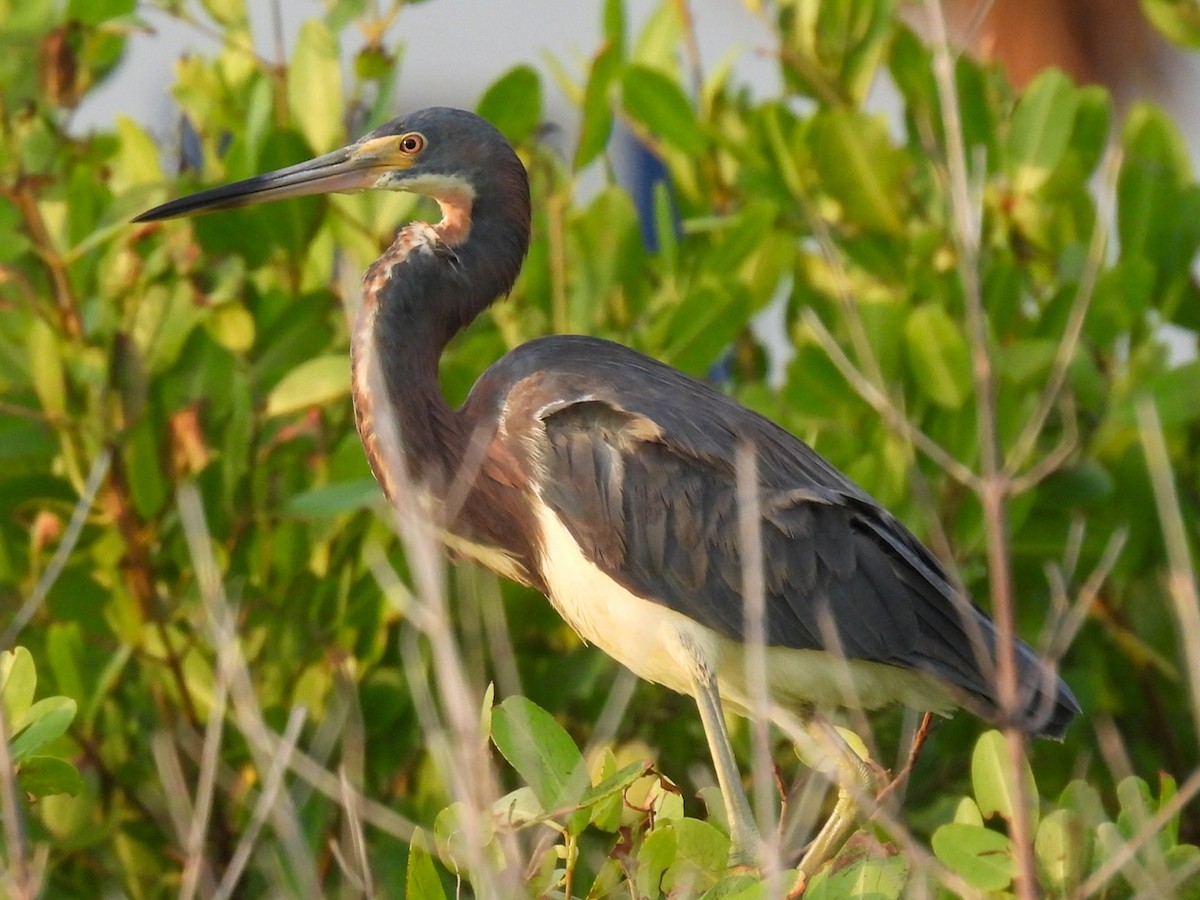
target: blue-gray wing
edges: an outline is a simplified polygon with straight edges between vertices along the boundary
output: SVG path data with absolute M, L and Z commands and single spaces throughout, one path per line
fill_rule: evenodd
M 527 343 L 509 354 L 477 383 L 473 401 L 499 417 L 515 457 L 531 456 L 540 498 L 554 511 L 592 563 L 636 595 L 671 608 L 737 641 L 746 634 L 736 463 L 740 447 L 752 448 L 756 460 L 767 639 L 770 646 L 836 652 L 846 657 L 920 669 L 943 680 L 971 700 L 973 710 L 994 716 L 997 705 L 992 672 L 996 629 L 988 617 L 954 589 L 935 557 L 887 511 L 804 443 L 765 418 L 675 370 L 620 345 L 580 336 L 556 336 Z M 1079 708 L 1068 687 L 1047 671 L 1030 648 L 1017 642 L 1018 669 L 1027 700 L 1026 726 L 1039 733 L 1060 735 Z

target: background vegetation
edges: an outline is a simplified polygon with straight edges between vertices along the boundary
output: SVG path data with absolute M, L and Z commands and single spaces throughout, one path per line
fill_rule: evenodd
M 9 896 L 450 896 L 456 887 L 482 895 L 775 897 L 781 882 L 726 871 L 722 818 L 697 797 L 712 797 L 702 728 L 688 700 L 639 684 L 573 636 L 541 598 L 464 565 L 444 566 L 418 529 L 397 529 L 370 479 L 352 422 L 346 354 L 359 274 L 409 215 L 432 213 L 406 196 L 333 196 L 161 225 L 129 226 L 130 216 L 167 197 L 325 152 L 392 116 L 401 52 L 387 32 L 404 5 L 341 0 L 303 28 L 289 60 L 255 54 L 242 0 L 163 0 L 155 5 L 221 38 L 219 52 L 179 59 L 171 86 L 180 126 L 163 136 L 121 117 L 113 130 L 78 135 L 71 112 L 120 59 L 140 17 L 134 0 L 0 2 L 0 715 L 1 891 Z M 516 67 L 483 93 L 478 106 L 520 147 L 535 189 L 534 243 L 516 291 L 450 349 L 442 373 L 453 400 L 502 352 L 540 333 L 580 331 L 625 342 L 723 387 L 812 443 L 928 541 L 986 607 L 1014 609 L 1019 632 L 1057 658 L 1086 711 L 1062 745 L 1006 739 L 965 714 L 937 725 L 905 786 L 807 896 L 896 896 L 1044 890 L 1054 896 L 1199 896 L 1200 613 L 1191 558 L 1200 539 L 1200 301 L 1191 268 L 1200 240 L 1200 192 L 1181 138 L 1159 109 L 1137 105 L 1118 120 L 1108 95 L 1049 71 L 1018 97 L 997 71 L 951 55 L 931 4 L 932 50 L 899 21 L 893 0 L 785 0 L 753 4 L 772 32 L 783 93 L 754 99 L 723 65 L 703 72 L 692 55 L 684 3 L 665 3 L 640 34 L 630 34 L 619 0 L 603 4 L 604 42 L 589 61 L 555 60 L 556 80 L 583 114 L 578 142 L 564 158 L 541 141 L 543 85 L 533 68 Z M 614 121 L 636 132 L 668 165 L 645 232 L 605 153 Z M 794 852 L 822 810 L 823 786 L 778 742 L 772 753 L 789 788 L 783 848 Z M 917 720 L 897 710 L 853 722 L 881 766 L 900 769 Z M 786 303 L 788 361 L 777 378 L 750 321 L 776 297 Z M 866 110 L 869 87 L 886 74 L 900 91 L 902 122 Z M 1188 3 L 1147 2 L 1176 39 L 1194 40 Z M 743 725 L 734 738 L 758 780 L 772 774 Z M 348 73 L 338 59 L 351 31 L 366 38 Z M 600 190 L 580 193 L 580 176 L 598 171 Z

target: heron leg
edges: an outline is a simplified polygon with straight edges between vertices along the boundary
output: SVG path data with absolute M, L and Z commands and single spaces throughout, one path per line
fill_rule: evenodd
M 833 811 L 806 851 L 798 867 L 803 880 L 811 878 L 824 862 L 833 857 L 858 825 L 861 808 L 860 798 L 871 796 L 874 786 L 874 775 L 870 767 L 846 742 L 828 722 L 816 715 L 811 715 L 804 726 L 826 757 L 833 770 L 837 789 L 837 798 Z
M 692 673 L 695 697 L 712 757 L 718 782 L 728 817 L 731 843 L 729 862 L 731 866 L 753 866 L 757 864 L 760 839 L 734 756 L 721 708 L 721 702 L 715 677 L 708 666 L 701 662 Z

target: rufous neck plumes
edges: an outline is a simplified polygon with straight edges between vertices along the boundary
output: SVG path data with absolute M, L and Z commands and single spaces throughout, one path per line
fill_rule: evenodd
M 442 213 L 442 220 L 433 226 L 443 243 L 452 248 L 462 245 L 470 236 L 474 195 L 464 190 L 448 191 L 436 198 Z

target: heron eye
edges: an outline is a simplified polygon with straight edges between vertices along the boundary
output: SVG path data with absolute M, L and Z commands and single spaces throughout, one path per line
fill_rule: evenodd
M 403 136 L 400 140 L 399 144 L 401 152 L 410 156 L 414 156 L 420 153 L 424 148 L 425 144 L 425 140 L 422 135 L 416 133 L 412 133 Z

